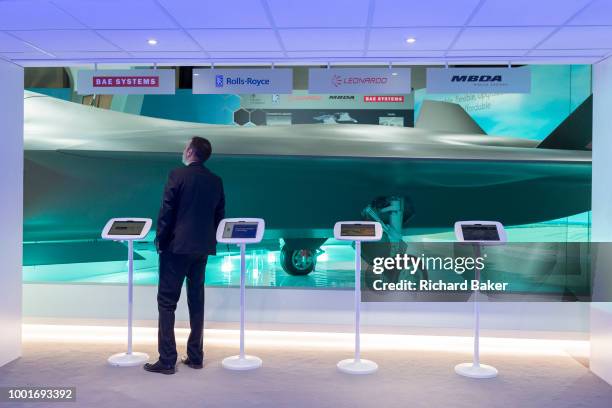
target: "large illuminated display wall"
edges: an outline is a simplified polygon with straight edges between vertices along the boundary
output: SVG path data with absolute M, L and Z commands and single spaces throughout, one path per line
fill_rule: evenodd
M 414 92 L 383 103 L 364 102 L 363 95 L 309 95 L 305 89 L 296 89 L 292 95 L 193 95 L 186 85 L 174 95 L 78 97 L 70 85 L 70 69 L 65 70 L 64 86 L 48 87 L 42 79 L 26 83 L 24 246 L 24 282 L 124 283 L 126 250 L 123 244 L 99 241 L 99 231 L 108 217 L 131 215 L 155 218 L 167 172 L 180 164 L 180 150 L 190 135 L 199 134 L 223 141 L 238 138 L 259 146 L 259 155 L 224 154 L 213 157 L 208 165 L 225 179 L 229 216 L 264 216 L 269 226 L 263 245 L 250 248 L 248 284 L 256 286 L 342 288 L 352 288 L 353 247 L 330 239 L 333 222 L 340 218 L 365 219 L 398 196 L 403 204 L 401 234 L 404 242 L 451 241 L 453 220 L 478 218 L 499 219 L 507 225 L 511 242 L 590 242 L 591 176 L 591 72 L 589 66 L 532 66 L 532 93 L 520 95 L 431 95 L 413 78 Z M 333 151 L 351 151 L 353 140 L 373 140 L 377 146 L 415 151 L 424 147 L 421 138 L 432 140 L 439 134 L 446 135 L 441 157 L 368 157 L 368 151 L 334 157 Z M 219 255 L 209 260 L 205 283 L 216 287 L 239 284 L 238 249 L 219 245 Z M 136 284 L 152 285 L 157 283 L 157 257 L 150 237 L 136 245 Z M 494 136 L 508 145 L 502 160 L 484 154 L 477 160 L 464 160 L 468 147 L 461 135 Z M 303 138 L 320 138 L 329 142 L 317 148 L 333 154 L 300 156 L 293 154 Z M 562 160 L 525 160 L 525 155 L 546 154 L 553 148 Z M 79 131 L 80 142 L 66 140 Z M 212 129 L 201 124 L 224 125 Z

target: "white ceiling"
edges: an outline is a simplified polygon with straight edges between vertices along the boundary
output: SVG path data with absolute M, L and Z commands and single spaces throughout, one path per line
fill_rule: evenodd
M 0 57 L 27 66 L 64 65 L 75 63 L 127 63 L 194 64 L 214 62 L 251 63 L 368 63 L 407 62 L 412 64 L 489 62 L 536 63 L 593 63 L 612 55 L 612 0 L 232 0 L 0 0 Z M 155 38 L 159 43 L 152 47 L 146 41 Z M 407 36 L 418 40 L 413 44 L 406 44 Z

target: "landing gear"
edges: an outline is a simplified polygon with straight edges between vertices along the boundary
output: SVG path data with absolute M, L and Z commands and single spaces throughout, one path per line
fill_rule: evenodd
M 325 238 L 310 238 L 306 239 L 284 239 L 285 243 L 281 249 L 280 254 L 280 262 L 283 269 L 289 274 L 295 276 L 300 276 L 307 275 L 315 269 L 316 265 L 317 255 L 319 254 L 321 245 L 328 239 Z

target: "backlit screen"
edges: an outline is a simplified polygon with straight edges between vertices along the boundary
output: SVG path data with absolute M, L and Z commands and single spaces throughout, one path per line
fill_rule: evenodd
M 462 229 L 463 239 L 467 241 L 499 241 L 500 239 L 496 225 L 492 224 L 485 225 L 481 224 L 474 224 L 472 225 L 462 225 Z
M 347 237 L 352 236 L 374 237 L 376 233 L 375 226 L 374 224 L 341 224 L 341 236 Z
M 115 221 L 112 225 L 108 233 L 109 236 L 128 235 L 140 235 L 145 225 L 145 221 Z
M 223 234 L 223 238 L 256 238 L 257 234 L 258 223 L 240 222 L 229 222 L 225 224 L 225 228 Z

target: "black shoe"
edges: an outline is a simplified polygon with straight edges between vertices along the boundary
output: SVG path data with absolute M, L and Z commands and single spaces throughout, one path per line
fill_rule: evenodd
M 193 362 L 189 359 L 190 358 L 185 356 L 181 358 L 181 362 L 189 367 L 193 369 L 201 369 L 203 368 L 203 364 L 202 362 L 198 363 Z
M 159 373 L 168 375 L 175 374 L 176 370 L 176 366 L 167 366 L 163 364 L 159 361 L 158 360 L 155 364 L 147 363 L 143 366 L 144 370 L 148 371 L 149 372 Z

